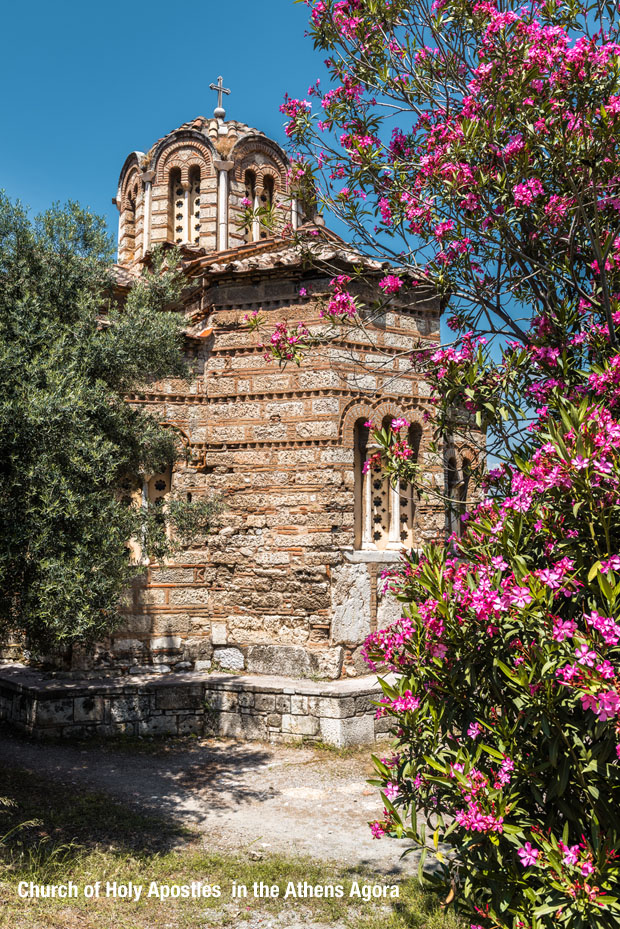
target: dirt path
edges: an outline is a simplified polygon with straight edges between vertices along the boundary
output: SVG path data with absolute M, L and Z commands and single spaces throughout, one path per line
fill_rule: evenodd
M 10 767 L 22 767 L 78 787 L 104 792 L 141 809 L 201 830 L 205 845 L 217 851 L 246 849 L 257 854 L 275 852 L 335 860 L 345 865 L 364 865 L 378 872 L 397 875 L 414 871 L 418 859 L 415 853 L 399 861 L 407 842 L 371 839 L 367 822 L 381 813 L 379 793 L 365 782 L 371 771 L 367 749 L 346 757 L 309 747 L 293 747 L 211 740 L 197 743 L 170 744 L 151 750 L 33 742 L 3 731 L 0 737 L 0 764 Z

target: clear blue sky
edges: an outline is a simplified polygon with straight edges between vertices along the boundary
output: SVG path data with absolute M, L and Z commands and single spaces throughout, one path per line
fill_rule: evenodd
M 183 4 L 152 0 L 147 5 L 109 0 L 102 2 L 66 0 L 56 3 L 14 0 L 3 7 L 3 46 L 0 69 L 3 92 L 0 104 L 0 188 L 38 212 L 58 200 L 75 199 L 107 217 L 111 232 L 117 233 L 117 213 L 111 202 L 124 159 L 133 150 L 146 151 L 156 139 L 198 115 L 211 116 L 217 97 L 208 87 L 221 74 L 232 93 L 225 101 L 227 116 L 255 127 L 284 144 L 283 117 L 278 108 L 287 89 L 293 96 L 304 96 L 308 86 L 323 71 L 322 57 L 304 35 L 309 9 L 290 0 L 204 0 Z

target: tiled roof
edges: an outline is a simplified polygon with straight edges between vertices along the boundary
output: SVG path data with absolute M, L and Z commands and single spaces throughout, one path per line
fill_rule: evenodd
M 193 278 L 208 274 L 231 272 L 239 273 L 295 266 L 301 263 L 305 254 L 310 253 L 313 260 L 322 263 L 336 262 L 347 265 L 361 267 L 368 271 L 379 273 L 388 269 L 394 271 L 393 265 L 364 256 L 328 228 L 309 223 L 297 229 L 297 239 L 272 237 L 219 252 L 210 253 L 183 263 L 186 276 Z M 427 277 L 421 272 L 416 273 L 407 268 L 406 276 L 428 281 Z

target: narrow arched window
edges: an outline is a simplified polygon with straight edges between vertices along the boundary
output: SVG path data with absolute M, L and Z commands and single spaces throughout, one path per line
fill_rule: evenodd
M 131 261 L 135 258 L 137 225 L 136 219 L 138 192 L 138 184 L 131 186 L 127 193 L 123 218 L 123 233 L 122 252 L 123 260 L 127 261 Z
M 266 175 L 264 179 L 262 192 L 260 198 L 260 206 L 268 211 L 267 215 L 269 219 L 269 223 L 263 223 L 260 232 L 260 239 L 266 238 L 272 232 L 271 225 L 272 214 L 274 198 L 275 183 L 272 176 Z
M 362 418 L 355 423 L 354 432 L 354 502 L 355 548 L 359 550 L 369 547 L 371 539 L 371 527 L 369 521 L 369 511 L 366 503 L 367 487 L 367 476 L 364 469 L 367 458 L 367 452 L 369 441 L 369 429 Z
M 189 176 L 189 219 L 190 233 L 189 240 L 195 244 L 199 244 L 201 228 L 200 221 L 201 185 L 201 172 L 199 166 L 195 166 L 190 169 Z
M 398 499 L 394 501 L 398 509 L 398 528 L 400 541 L 407 548 L 415 548 L 419 541 L 417 535 L 417 523 L 418 493 L 413 484 L 398 480 L 395 485 Z M 414 465 L 418 463 L 422 434 L 422 429 L 420 425 L 414 423 L 409 426 L 406 438 L 407 444 L 412 453 L 407 459 L 409 463 Z
M 185 193 L 181 181 L 181 172 L 179 168 L 174 168 L 170 171 L 169 178 L 168 209 L 168 233 L 167 238 L 176 244 L 180 244 L 185 241 L 185 235 L 186 219 L 185 212 L 186 208 L 185 199 Z
M 244 180 L 245 188 L 245 198 L 246 204 L 250 206 L 253 210 L 257 209 L 259 204 L 258 199 L 256 185 L 256 174 L 249 170 L 245 172 Z M 247 243 L 254 241 L 258 236 L 258 220 L 254 218 L 245 228 L 245 234 L 244 238 Z
M 399 550 L 402 546 L 400 519 L 400 490 L 397 482 L 391 484 L 388 476 L 383 473 L 378 458 L 378 446 L 372 442 L 369 428 L 361 419 L 355 424 L 354 436 L 355 449 L 354 462 L 355 496 L 355 539 L 357 547 L 363 550 Z M 383 419 L 382 428 L 389 429 L 391 425 L 391 417 L 387 416 Z

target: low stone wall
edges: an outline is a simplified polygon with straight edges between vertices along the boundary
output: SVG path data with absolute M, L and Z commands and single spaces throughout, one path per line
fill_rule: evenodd
M 298 680 L 275 676 L 186 673 L 83 680 L 52 678 L 18 663 L 0 665 L 0 720 L 37 737 L 62 737 L 77 738 L 119 735 L 180 735 L 219 736 L 275 742 L 300 740 L 321 741 L 337 746 L 371 743 L 387 730 L 387 719 L 375 719 L 375 702 L 382 693 L 375 677 L 358 678 L 334 682 Z

